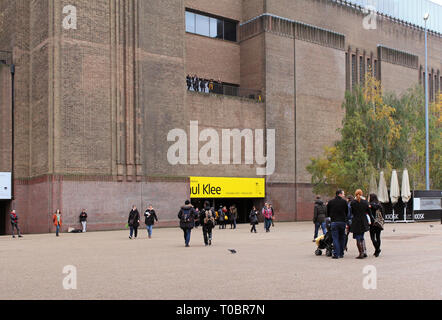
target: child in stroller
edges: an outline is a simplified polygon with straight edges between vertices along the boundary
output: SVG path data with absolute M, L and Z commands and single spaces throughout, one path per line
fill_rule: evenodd
M 326 234 L 319 237 L 315 239 L 315 242 L 317 246 L 317 248 L 315 251 L 315 255 L 318 256 L 322 255 L 322 250 L 325 249 L 326 251 L 326 256 L 330 257 L 331 255 L 332 257 L 333 247 L 333 242 L 331 230 L 331 222 L 330 218 L 326 218 Z

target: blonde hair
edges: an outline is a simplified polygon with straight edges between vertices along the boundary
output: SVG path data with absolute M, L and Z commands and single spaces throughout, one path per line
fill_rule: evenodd
M 355 197 L 358 202 L 362 201 L 361 200 L 361 196 L 362 198 L 363 193 L 361 189 L 357 189 L 355 192 Z

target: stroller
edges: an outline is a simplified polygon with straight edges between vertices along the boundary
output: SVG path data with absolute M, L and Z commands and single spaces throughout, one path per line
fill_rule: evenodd
M 332 257 L 333 247 L 333 241 L 331 231 L 331 222 L 330 218 L 326 218 L 326 234 L 319 237 L 315 239 L 315 242 L 317 246 L 317 248 L 315 251 L 315 255 L 318 256 L 322 255 L 322 250 L 326 249 L 326 256 L 330 257 L 331 255 Z

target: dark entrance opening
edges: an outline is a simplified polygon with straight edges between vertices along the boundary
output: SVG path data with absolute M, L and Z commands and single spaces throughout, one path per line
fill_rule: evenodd
M 192 205 L 196 208 L 202 209 L 206 200 L 210 202 L 211 206 L 218 210 L 221 206 L 225 206 L 228 210 L 234 203 L 238 212 L 238 216 L 237 223 L 248 223 L 249 219 L 248 217 L 251 210 L 254 205 L 256 206 L 258 210 L 262 207 L 264 203 L 264 199 L 246 198 L 218 198 L 216 199 L 192 199 L 191 201 Z
M 6 233 L 6 223 L 8 219 L 8 212 L 10 204 L 10 201 L 4 201 L 0 200 L 0 235 L 5 235 Z

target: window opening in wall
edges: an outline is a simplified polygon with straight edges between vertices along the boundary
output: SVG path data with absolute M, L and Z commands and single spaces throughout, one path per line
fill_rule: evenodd
M 186 32 L 200 35 L 213 38 L 235 42 L 237 41 L 237 30 L 238 22 L 229 19 L 216 17 L 207 14 L 194 12 L 186 8 L 185 16 Z

